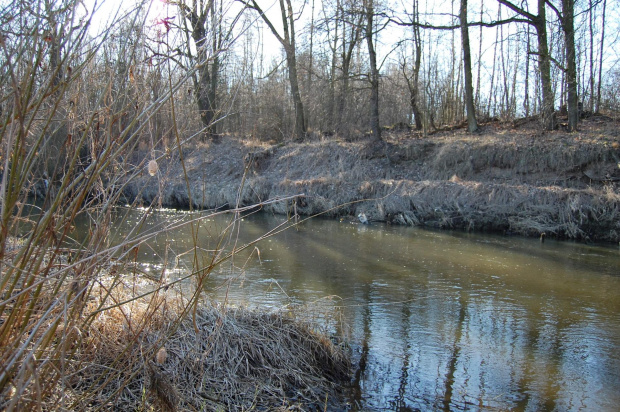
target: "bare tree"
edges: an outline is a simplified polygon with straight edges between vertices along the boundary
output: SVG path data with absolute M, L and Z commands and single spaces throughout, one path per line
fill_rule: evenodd
M 409 93 L 409 99 L 411 111 L 413 116 L 416 130 L 420 130 L 423 128 L 422 115 L 420 108 L 420 97 L 419 76 L 422 59 L 422 43 L 420 33 L 420 27 L 414 23 L 419 21 L 419 12 L 418 1 L 414 0 L 413 5 L 413 9 L 410 18 L 412 33 L 413 61 L 411 69 L 405 57 L 401 60 L 401 71 L 406 82 Z
M 377 140 L 381 140 L 381 132 L 379 114 L 379 72 L 377 64 L 377 55 L 374 43 L 376 34 L 374 18 L 375 18 L 375 9 L 374 0 L 364 0 L 363 5 L 363 13 L 365 17 L 364 34 L 368 50 L 370 68 L 369 79 L 371 91 L 370 92 L 370 126 L 373 134 L 373 138 Z
M 499 8 L 496 20 L 488 21 L 483 21 L 484 11 L 480 11 L 480 21 L 469 22 L 467 18 L 466 1 L 459 14 L 459 21 L 442 24 L 423 22 L 418 18 L 404 21 L 396 14 L 390 17 L 390 21 L 401 26 L 410 26 L 419 30 L 419 28 L 444 31 L 448 30 L 452 32 L 450 69 L 442 84 L 436 74 L 427 73 L 427 97 L 433 99 L 431 106 L 437 105 L 439 113 L 428 112 L 432 125 L 437 118 L 441 122 L 454 122 L 461 119 L 466 112 L 474 117 L 468 121 L 472 130 L 477 130 L 477 120 L 474 127 L 476 104 L 473 89 L 473 76 L 471 70 L 471 53 L 468 27 L 472 26 L 487 27 L 496 27 L 511 23 L 528 22 L 530 21 L 518 15 L 503 19 Z M 505 39 L 499 39 L 499 31 L 497 31 L 494 52 L 493 64 L 490 82 L 490 94 L 487 104 L 487 113 L 489 117 L 496 109 L 497 88 L 493 87 L 495 83 L 495 78 L 501 75 L 507 76 L 509 71 L 505 63 L 502 43 Z M 517 69 L 512 72 L 512 94 L 506 77 L 503 83 L 502 106 L 506 107 L 505 111 L 514 110 L 514 91 L 516 87 L 516 77 Z M 460 60 L 457 55 L 454 32 L 457 29 L 461 30 L 461 47 L 463 51 L 463 56 Z M 500 44 L 503 74 L 496 70 L 497 44 Z M 478 84 L 476 97 L 481 93 L 480 78 L 481 66 L 479 62 L 478 71 Z M 438 90 L 444 90 L 444 96 L 438 99 Z M 482 54 L 482 40 L 479 45 L 479 53 Z
M 531 51 L 530 27 L 528 24 L 526 35 L 526 51 L 525 66 L 524 89 L 524 97 L 523 106 L 525 117 L 529 117 L 530 113 L 530 101 L 529 92 L 530 70 L 530 57 Z
M 345 3 L 344 0 L 340 0 L 338 4 L 338 16 L 337 20 L 340 22 L 342 29 L 342 41 L 340 54 L 341 74 L 341 83 L 340 94 L 338 102 L 338 130 L 343 131 L 344 116 L 349 97 L 350 89 L 351 66 L 354 51 L 361 39 L 361 30 L 363 18 L 363 14 L 355 12 L 351 3 Z
M 507 0 L 498 0 L 498 2 L 504 5 L 524 18 L 526 22 L 534 27 L 536 32 L 538 43 L 538 51 L 537 51 L 541 84 L 542 84 L 542 98 L 543 102 L 542 113 L 542 121 L 543 125 L 546 130 L 552 130 L 556 128 L 557 123 L 554 106 L 554 99 L 551 74 L 551 59 L 548 45 L 547 22 L 545 4 L 546 0 L 537 0 L 538 8 L 538 14 L 533 14 L 525 9 Z
M 598 79 L 597 95 L 596 102 L 596 110 L 597 114 L 600 111 L 601 97 L 602 71 L 603 67 L 603 50 L 605 34 L 606 5 L 608 1 L 604 0 L 603 1 L 602 21 L 601 38 L 600 49 Z
M 232 34 L 232 29 L 238 18 L 233 19 L 233 24 L 227 28 L 223 28 L 223 12 L 222 1 L 214 0 L 193 0 L 190 7 L 186 0 L 171 2 L 176 5 L 184 18 L 181 25 L 185 38 L 185 48 L 184 55 L 189 59 L 190 63 L 186 70 L 197 69 L 192 77 L 200 118 L 205 129 L 205 137 L 213 139 L 217 137 L 217 125 L 216 121 L 220 110 L 218 98 L 218 90 L 220 75 L 221 55 L 224 49 L 229 46 Z M 169 23 L 165 23 L 168 29 Z
M 565 71 L 566 75 L 567 91 L 568 131 L 571 132 L 576 130 L 579 117 L 577 83 L 577 74 L 575 44 L 574 17 L 574 0 L 562 0 L 562 11 L 558 10 L 549 0 L 548 5 L 555 11 L 559 18 L 564 36 L 564 40 L 566 65 Z
M 590 46 L 589 55 L 589 110 L 594 113 L 595 94 L 594 91 L 595 80 L 594 57 L 594 26 L 593 22 L 594 16 L 594 11 L 593 0 L 589 0 L 588 26 L 589 30 L 589 48 Z
M 278 31 L 262 9 L 255 0 L 248 1 L 242 0 L 242 2 L 246 7 L 256 10 L 262 19 L 276 38 L 281 44 L 285 52 L 287 61 L 291 90 L 295 111 L 295 134 L 298 139 L 302 139 L 306 136 L 307 128 L 299 85 L 299 80 L 297 70 L 297 66 L 295 21 L 295 17 L 292 5 L 291 0 L 279 0 L 283 30 L 282 34 Z
M 465 93 L 467 114 L 468 130 L 470 132 L 474 132 L 478 130 L 478 127 L 475 114 L 475 108 L 473 92 L 473 82 L 471 66 L 471 57 L 469 37 L 467 18 L 467 0 L 461 0 L 460 9 L 461 38 L 462 42 L 464 67 L 465 85 Z

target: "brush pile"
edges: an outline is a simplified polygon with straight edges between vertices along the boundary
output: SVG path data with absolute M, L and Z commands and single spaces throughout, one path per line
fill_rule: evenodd
M 283 312 L 271 313 L 206 304 L 191 308 L 180 298 L 171 298 L 171 294 L 156 294 L 147 299 L 128 299 L 127 292 L 118 287 L 108 295 L 111 302 L 120 302 L 106 309 L 99 309 L 89 315 L 92 319 L 88 328 L 81 331 L 71 358 L 64 361 L 67 369 L 55 392 L 45 402 L 45 409 L 54 410 L 190 410 L 213 411 L 244 410 L 323 410 L 343 402 L 339 388 L 349 375 L 349 362 L 346 350 L 325 336 L 314 331 L 311 325 L 295 320 L 291 314 Z M 101 307 L 95 300 L 88 307 Z

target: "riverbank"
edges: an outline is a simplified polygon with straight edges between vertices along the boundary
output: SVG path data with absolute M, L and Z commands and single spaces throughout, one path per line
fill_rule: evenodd
M 350 352 L 342 342 L 316 331 L 317 325 L 298 319 L 292 310 L 253 310 L 201 300 L 194 302 L 187 301 L 174 287 L 156 290 L 148 295 L 136 296 L 136 284 L 145 285 L 145 280 L 117 275 L 113 278 L 98 279 L 83 289 L 82 297 L 70 302 L 84 305 L 79 318 L 50 325 L 54 330 L 52 342 L 61 346 L 60 354 L 54 352 L 55 346 L 50 343 L 37 366 L 40 372 L 49 362 L 57 382 L 47 381 L 30 387 L 17 375 L 7 391 L 0 391 L 0 410 L 20 410 L 34 405 L 45 410 L 77 410 L 82 411 L 107 410 L 139 411 L 222 410 L 306 410 L 343 409 L 347 399 L 344 389 L 350 380 Z M 44 295 L 37 302 L 55 297 Z M 76 306 L 68 308 L 73 315 Z
M 480 134 L 469 134 L 463 129 L 438 132 L 427 136 L 408 130 L 386 131 L 383 142 L 374 142 L 365 137 L 349 141 L 331 136 L 315 136 L 302 143 L 272 144 L 223 136 L 220 142 L 185 147 L 181 153 L 170 150 L 158 160 L 159 171 L 153 177 L 147 173 L 146 164 L 152 157 L 151 151 L 136 152 L 129 161 L 132 165 L 144 167 L 144 173 L 125 187 L 124 195 L 128 201 L 138 200 L 146 204 L 154 202 L 170 207 L 221 208 L 259 204 L 269 199 L 299 195 L 296 200 L 265 205 L 264 209 L 272 213 L 311 215 L 322 213 L 333 217 L 353 216 L 363 211 L 372 221 L 474 231 L 487 231 L 530 236 L 541 236 L 591 241 L 620 242 L 620 121 L 604 116 L 595 116 L 581 121 L 579 132 L 570 134 L 563 131 L 543 132 L 534 119 L 506 123 L 494 122 L 484 124 Z

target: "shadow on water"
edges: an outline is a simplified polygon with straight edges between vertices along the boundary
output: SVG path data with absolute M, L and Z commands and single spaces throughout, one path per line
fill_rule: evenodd
M 378 225 L 365 226 L 316 218 L 263 241 L 217 268 L 204 284 L 211 299 L 275 310 L 297 305 L 332 332 L 344 331 L 351 343 L 355 367 L 350 390 L 351 410 L 413 411 L 422 410 L 582 410 L 615 411 L 620 403 L 620 272 L 620 252 L 617 247 L 602 247 L 571 243 L 471 234 L 442 232 Z M 188 228 L 165 232 L 141 247 L 137 259 L 146 269 L 166 270 L 171 277 L 186 273 L 198 262 L 208 261 L 208 250 L 218 247 L 218 237 L 230 219 L 212 219 L 197 226 L 194 241 Z M 238 233 L 231 236 L 227 247 L 251 241 L 282 223 L 285 218 L 263 214 L 245 218 Z M 119 214 L 112 238 L 119 238 L 142 218 L 140 210 Z M 183 216 L 172 211 L 151 216 L 144 222 L 144 231 Z M 168 255 L 167 268 L 163 267 L 163 257 Z
M 369 339 L 371 334 L 370 307 L 368 304 L 363 310 L 363 337 L 360 346 L 360 353 L 351 386 L 351 401 L 354 408 L 361 408 L 364 403 L 364 392 L 363 383 L 366 378 L 366 371 L 369 353 Z M 370 288 L 365 288 L 365 293 L 367 299 L 369 296 Z

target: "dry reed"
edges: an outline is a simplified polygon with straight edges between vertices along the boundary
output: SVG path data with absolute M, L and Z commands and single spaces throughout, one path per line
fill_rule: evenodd
M 184 134 L 174 126 L 166 132 L 177 139 L 152 132 L 153 122 L 164 106 L 173 112 L 176 97 L 196 68 L 180 76 L 172 74 L 155 98 L 139 99 L 132 84 L 142 63 L 135 49 L 141 42 L 126 33 L 143 25 L 148 1 L 114 18 L 96 39 L 88 32 L 92 14 L 85 15 L 79 1 L 57 2 L 13 2 L 0 10 L 4 31 L 20 34 L 1 37 L 0 46 L 0 195 L 0 410 L 162 410 L 189 409 L 220 410 L 287 407 L 302 409 L 337 399 L 336 381 L 346 376 L 348 364 L 344 351 L 306 324 L 292 320 L 288 313 L 266 314 L 246 310 L 208 306 L 201 299 L 203 279 L 222 261 L 217 250 L 207 267 L 194 267 L 192 289 L 185 298 L 167 296 L 160 289 L 138 296 L 132 285 L 125 285 L 140 246 L 172 225 L 182 224 L 193 230 L 203 216 L 188 222 L 169 222 L 166 227 L 146 228 L 145 221 L 155 204 L 198 204 L 205 194 L 195 190 L 196 176 L 203 176 L 191 154 Z M 137 191 L 153 200 L 140 220 L 117 236 L 118 243 L 111 245 L 111 215 L 124 212 L 115 206 L 129 190 L 129 182 L 142 174 L 153 180 Z M 216 198 L 233 206 L 256 196 L 257 183 L 250 190 L 221 191 Z M 171 179 L 165 164 L 185 157 L 188 172 L 180 181 Z M 121 60 L 109 55 L 103 64 L 97 64 L 111 39 Z M 221 169 L 238 181 L 245 172 L 240 156 L 237 170 Z M 136 153 L 135 148 L 149 149 L 144 142 L 147 135 L 151 144 L 148 158 Z M 174 197 L 160 199 L 170 182 L 174 188 Z M 217 243 L 228 251 L 224 233 Z M 76 230 L 78 218 L 86 221 L 83 230 Z M 163 144 L 166 152 L 154 151 Z
M 79 331 L 80 339 L 74 343 L 73 354 L 65 359 L 65 377 L 42 402 L 46 409 L 95 410 L 276 410 L 321 410 L 327 398 L 329 406 L 343 401 L 339 386 L 349 375 L 349 361 L 345 348 L 313 330 L 312 325 L 294 319 L 290 312 L 269 313 L 236 307 L 217 306 L 207 303 L 199 305 L 194 318 L 181 316 L 189 304 L 170 290 L 164 294 L 157 293 L 148 299 L 129 299 L 131 290 L 120 283 L 111 288 L 103 284 L 98 286 L 84 314 L 93 318 L 88 327 Z M 108 294 L 110 302 L 127 302 L 104 310 L 96 297 L 99 293 Z

